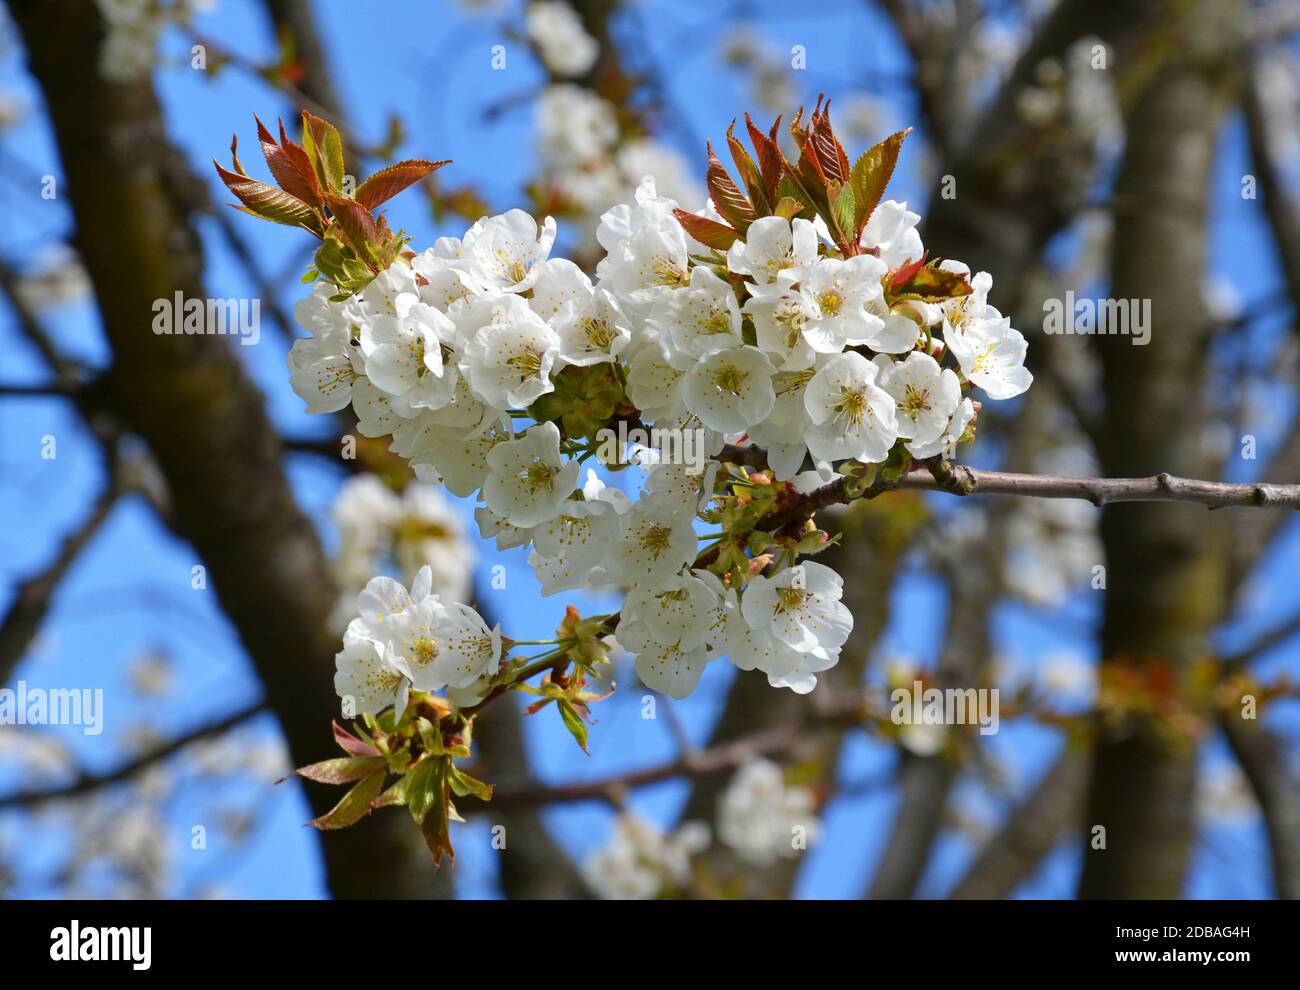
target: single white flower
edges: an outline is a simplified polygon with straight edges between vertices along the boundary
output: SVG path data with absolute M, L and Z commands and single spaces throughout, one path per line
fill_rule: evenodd
M 637 675 L 646 687 L 678 699 L 688 696 L 697 686 L 704 669 L 709 661 L 708 652 L 703 644 L 690 648 L 683 648 L 680 642 L 663 643 L 652 636 L 648 626 L 638 619 L 620 623 L 617 635 L 618 644 L 634 655 Z
M 554 330 L 528 307 L 527 302 L 517 295 L 482 295 L 456 316 L 458 331 L 466 335 L 463 350 L 464 369 L 475 394 L 495 409 L 525 408 L 540 396 L 554 390 L 550 376 L 559 352 L 560 340 Z M 467 328 L 477 325 L 471 335 Z
M 553 218 L 546 217 L 539 231 L 536 220 L 523 210 L 513 209 L 507 213 L 479 220 L 467 231 L 461 245 L 461 264 L 487 288 L 510 293 L 524 292 L 534 285 L 540 272 L 540 266 L 547 258 L 556 236 L 556 225 Z
M 862 247 L 877 250 L 877 255 L 889 270 L 897 269 L 907 262 L 920 260 L 924 253 L 924 248 L 916 228 L 921 218 L 918 214 L 908 211 L 905 203 L 885 199 L 875 208 L 864 229 L 860 241 Z
M 860 255 L 845 260 L 823 258 L 803 273 L 800 280 L 800 291 L 811 314 L 802 326 L 802 332 L 811 349 L 820 353 L 838 354 L 848 346 L 868 343 L 884 329 L 884 321 L 868 308 L 884 296 L 880 280 L 887 270 L 880 260 L 869 255 Z
M 651 329 L 657 331 L 666 354 L 679 353 L 697 358 L 740 346 L 742 342 L 740 305 L 731 286 L 708 268 L 700 266 L 692 270 L 688 287 L 662 293 L 654 302 L 648 320 Z
M 631 339 L 631 331 L 613 296 L 605 290 L 594 287 L 585 273 L 567 259 L 551 259 L 543 267 L 529 305 L 556 330 L 559 338 L 559 356 L 568 364 L 583 366 L 615 361 Z
M 519 438 L 496 444 L 487 455 L 489 473 L 483 485 L 483 496 L 489 508 L 512 526 L 524 528 L 533 527 L 560 514 L 564 503 L 577 487 L 580 465 L 575 459 L 565 462 L 560 453 L 560 435 L 555 423 L 546 422 L 532 427 Z
M 653 496 L 643 496 L 621 517 L 622 531 L 611 551 L 610 560 L 611 578 L 626 584 L 660 581 L 678 572 L 696 556 L 697 538 L 693 525 L 695 513 Z
M 659 643 L 676 645 L 679 650 L 691 651 L 706 644 L 713 628 L 714 612 L 718 604 L 718 596 L 710 586 L 698 577 L 690 574 L 678 574 L 661 581 L 640 584 L 626 595 L 622 612 L 623 619 L 633 618 L 643 624 L 648 635 Z M 625 632 L 620 622 L 619 639 L 627 647 Z
M 878 367 L 856 352 L 848 352 L 832 358 L 816 372 L 804 390 L 805 408 L 813 424 L 805 434 L 806 445 L 815 458 L 829 462 L 849 458 L 871 463 L 884 462 L 898 435 L 898 428 L 894 399 L 876 384 Z
M 781 768 L 771 761 L 761 758 L 748 761 L 737 771 L 719 800 L 718 819 L 719 838 L 738 853 L 741 859 L 755 866 L 768 866 L 782 858 L 794 858 L 820 837 L 821 827 L 816 815 L 816 801 L 813 792 L 807 788 L 787 786 Z
M 526 7 L 525 26 L 528 39 L 535 45 L 544 64 L 559 77 L 580 77 L 592 68 L 599 54 L 599 44 L 585 30 L 578 15 L 572 6 L 562 0 L 535 0 Z
M 373 316 L 361 327 L 360 346 L 365 359 L 366 374 L 372 383 L 389 394 L 391 404 L 398 415 L 413 416 L 419 408 L 438 408 L 451 400 L 456 378 L 455 368 L 444 367 L 443 352 L 444 342 L 452 339 L 456 328 L 446 315 L 411 294 L 402 294 L 395 301 L 397 316 Z
M 811 561 L 805 561 L 769 576 L 759 574 L 745 589 L 741 601 L 742 613 L 747 625 L 758 631 L 769 630 L 774 637 L 799 652 L 826 655 L 841 648 L 852 629 L 853 620 L 850 611 L 841 602 L 843 581 L 830 567 Z
M 934 439 L 925 443 L 910 441 L 905 445 L 914 458 L 923 459 L 939 455 L 949 459 L 955 456 L 956 447 L 963 442 L 967 442 L 973 437 L 967 433 L 975 415 L 974 406 L 970 398 L 963 398 L 959 404 L 944 432 Z
M 812 222 L 802 219 L 787 220 L 778 216 L 757 218 L 750 226 L 743 239 L 735 241 L 727 253 L 729 271 L 749 276 L 757 283 L 774 282 L 781 273 L 793 270 L 797 274 L 799 270 L 816 262 L 818 255 L 818 237 Z
M 335 690 L 340 698 L 352 698 L 354 714 L 375 714 L 390 705 L 396 705 L 399 711 L 405 708 L 406 693 L 409 688 L 407 676 L 400 667 L 385 658 L 384 646 L 350 628 L 344 637 L 342 650 L 336 654 Z
M 979 327 L 946 335 L 945 339 L 948 349 L 957 359 L 966 378 L 979 387 L 991 398 L 999 400 L 1012 398 L 1026 391 L 1032 382 L 1032 375 L 1023 365 L 1028 346 L 1022 334 L 1011 327 L 1009 318 L 982 321 Z
M 892 363 L 883 356 L 877 359 L 877 366 L 885 373 L 881 384 L 897 403 L 898 436 L 921 444 L 929 442 L 944 434 L 961 398 L 960 382 L 952 369 L 944 369 L 929 355 L 914 350 L 903 361 Z
M 699 361 L 685 377 L 683 396 L 686 407 L 709 428 L 724 433 L 739 433 L 763 421 L 771 413 L 775 399 L 772 378 L 775 372 L 767 357 L 755 347 L 744 346 L 731 350 L 717 352 Z
M 817 355 L 803 333 L 809 319 L 819 312 L 794 285 L 795 273 L 784 271 L 774 282 L 750 286 L 750 296 L 742 310 L 754 323 L 757 346 L 768 355 L 777 369 L 783 371 L 798 371 L 812 366 Z
M 585 501 L 567 500 L 560 514 L 536 526 L 532 531 L 532 540 L 536 550 L 528 559 L 543 586 L 542 593 L 546 595 L 575 588 L 599 586 L 604 583 L 604 563 L 610 547 L 618 537 L 620 529 L 617 510 L 611 503 L 593 498 Z

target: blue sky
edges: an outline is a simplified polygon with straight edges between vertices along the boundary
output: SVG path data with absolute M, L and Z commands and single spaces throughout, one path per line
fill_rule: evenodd
M 34 686 L 102 687 L 106 693 L 107 731 L 98 740 L 55 728 L 91 771 L 109 769 L 125 758 L 118 734 L 142 722 L 165 736 L 221 715 L 257 697 L 259 684 L 211 593 L 190 588 L 194 552 L 160 527 L 143 504 L 123 503 L 68 577 L 34 651 L 15 675 Z M 518 204 L 536 152 L 531 110 L 526 104 L 485 125 L 480 108 L 537 85 L 541 73 L 496 15 L 467 15 L 457 4 L 390 4 L 402 16 L 355 16 L 355 4 L 319 2 L 318 15 L 353 130 L 364 140 L 379 139 L 391 114 L 403 116 L 409 136 L 402 155 L 453 159 L 448 182 L 472 179 L 500 210 Z M 0 517 L 12 522 L 0 532 L 0 605 L 7 604 L 14 582 L 39 567 L 84 513 L 100 479 L 92 444 L 68 405 L 53 399 L 0 399 Z M 174 852 L 178 895 L 216 878 L 225 892 L 248 897 L 321 897 L 324 891 L 316 835 L 301 826 L 311 815 L 295 783 L 240 795 L 266 812 L 257 838 L 228 861 L 217 842 L 204 852 L 189 849 L 190 828 L 212 813 L 206 785 L 191 785 L 167 807 L 164 843 Z M 643 32 L 635 56 L 658 69 L 681 121 L 662 133 L 703 170 L 703 147 L 683 144 L 689 134 L 720 139 L 730 120 L 753 105 L 745 79 L 719 62 L 724 24 L 715 10 L 667 0 L 639 4 Z M 829 4 L 780 15 L 764 2 L 744 19 L 776 52 L 804 44 L 809 62 L 801 95 L 861 93 L 864 64 L 882 84 L 867 89 L 889 107 L 893 127 L 917 122 L 889 31 L 866 3 Z M 231 68 L 214 81 L 188 69 L 188 41 L 171 33 L 163 44 L 176 66 L 156 73 L 170 130 L 221 200 L 228 198 L 205 162 L 225 158 L 232 131 L 253 147 L 253 112 L 268 120 L 295 110 L 264 85 Z M 5 259 L 26 266 L 71 227 L 64 201 L 39 198 L 39 176 L 61 172 L 36 92 L 13 53 L 0 64 L 0 88 L 21 90 L 31 111 L 23 123 L 0 136 L 0 200 L 9 225 Z M 548 713 L 525 722 L 537 771 L 547 781 L 577 781 L 667 759 L 676 747 L 666 719 L 641 719 L 641 691 L 626 671 L 620 693 L 598 706 L 588 759 Z M 810 852 L 796 894 L 815 897 L 856 897 L 879 856 L 897 796 L 891 788 L 874 788 L 834 803 L 826 813 L 826 838 Z M 1240 126 L 1227 129 L 1215 189 L 1213 269 L 1248 302 L 1269 296 L 1281 283 L 1258 208 L 1238 194 L 1247 156 Z M 1265 836 L 1257 821 L 1213 828 L 1200 849 L 1186 889 L 1191 896 L 1268 896 Z M 1084 590 L 1054 613 L 1007 604 L 993 617 L 997 643 L 1029 666 L 1052 648 L 1068 647 L 1096 657 L 1087 633 L 1100 614 L 1097 593 Z M 933 580 L 917 573 L 898 582 L 888 647 L 931 661 L 937 648 L 945 603 Z M 1238 645 L 1300 605 L 1294 578 L 1299 551 L 1293 527 L 1257 574 L 1250 616 L 1225 634 L 1225 645 Z M 556 626 L 568 598 L 539 598 L 521 551 L 499 554 L 480 543 L 480 565 L 505 562 L 510 582 L 496 608 L 509 611 L 514 635 L 535 637 Z M 282 339 L 268 330 L 256 347 L 239 348 L 277 423 L 290 435 L 321 432 L 288 386 Z M 257 2 L 224 0 L 198 23 L 204 34 L 261 62 L 275 49 Z M 17 892 L 28 897 L 59 893 L 39 867 L 59 850 L 21 815 L 0 815 L 0 847 L 24 851 Z M 991 745 L 1025 788 L 1054 757 L 1059 739 L 1036 726 L 1006 723 Z M 490 814 L 457 832 L 459 889 L 464 896 L 495 896 L 494 867 L 486 839 Z M 608 834 L 610 812 L 595 803 L 550 810 L 546 820 L 566 846 L 580 856 Z M 73 304 L 48 313 L 62 347 L 93 364 L 108 359 L 92 308 Z M 730 667 L 714 664 L 696 694 L 672 708 L 694 742 L 703 742 L 729 684 Z M 150 648 L 164 649 L 176 662 L 176 687 L 163 699 L 145 703 L 127 687 L 127 666 Z M 267 273 L 284 272 L 306 257 L 302 236 L 238 218 Z M 323 518 L 342 478 L 338 471 L 305 456 L 288 465 L 304 508 Z M 3 382 L 40 382 L 44 371 L 5 313 L 0 313 Z M 1052 856 L 1019 893 L 1029 896 L 1071 896 L 1078 854 L 1067 848 Z M 893 749 L 854 734 L 841 776 L 849 782 L 879 778 L 895 761 Z M 970 845 L 952 836 L 942 839 L 921 892 L 940 894 L 970 858 Z M 207 284 L 215 296 L 254 292 L 215 237 L 208 237 Z M 393 203 L 391 215 L 423 245 L 439 234 L 461 234 L 459 220 L 435 229 L 418 194 Z M 662 822 L 672 822 L 687 790 L 678 782 L 638 791 L 631 807 Z M 890 194 L 923 207 L 919 142 L 910 142 Z M 1263 459 L 1294 406 L 1291 395 L 1268 395 L 1257 430 Z M 1300 671 L 1294 651 L 1282 648 L 1259 664 L 1260 672 Z M 1281 313 L 1251 330 L 1258 345 L 1289 329 Z M 1295 741 L 1298 720 L 1293 706 L 1272 716 Z M 507 45 L 507 70 L 489 68 L 494 44 Z M 57 438 L 57 459 L 39 459 L 41 437 Z M 1206 747 L 1206 761 L 1226 760 L 1223 746 Z M 0 762 L 0 791 L 17 779 Z M 258 730 L 274 735 L 274 720 L 264 716 Z M 297 291 L 290 278 L 283 297 L 292 303 Z

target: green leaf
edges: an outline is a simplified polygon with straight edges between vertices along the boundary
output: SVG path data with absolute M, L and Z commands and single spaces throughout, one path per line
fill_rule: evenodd
M 853 231 L 855 220 L 856 198 L 852 186 L 847 184 L 841 187 L 836 194 L 831 206 L 837 225 L 844 231 Z
M 372 210 L 404 190 L 450 162 L 446 161 L 437 162 L 418 160 L 408 160 L 386 167 L 368 178 L 356 189 L 355 200 L 367 210 Z
M 302 114 L 303 126 L 303 147 L 311 163 L 322 189 L 327 192 L 336 192 L 342 188 L 344 179 L 344 167 L 341 138 L 337 129 L 326 121 L 304 110 Z
M 791 220 L 807 210 L 804 204 L 792 196 L 782 195 L 778 201 L 774 210 L 774 215 L 780 216 L 788 220 Z
M 453 793 L 460 797 L 473 796 L 485 801 L 490 801 L 494 787 L 465 773 L 452 765 L 449 770 L 449 780 Z
M 912 129 L 908 128 L 891 135 L 862 154 L 853 167 L 850 181 L 855 194 L 856 216 L 852 226 L 855 234 L 859 236 L 879 203 L 895 169 L 902 145 Z
M 444 766 L 450 762 L 447 758 L 426 758 L 416 765 L 406 776 L 405 803 L 415 821 L 422 824 L 429 811 L 445 801 L 444 791 L 445 779 Z
M 335 829 L 347 827 L 354 824 L 369 813 L 371 809 L 371 803 L 381 790 L 386 776 L 386 770 L 381 768 L 360 780 L 354 787 L 350 789 L 332 810 L 307 824 L 320 829 Z
M 565 727 L 575 739 L 582 750 L 589 755 L 588 742 L 588 730 L 586 724 L 566 698 L 559 698 L 558 705 Z
M 357 781 L 386 765 L 386 761 L 381 757 L 344 757 L 326 760 L 300 768 L 295 773 L 310 780 L 327 784 L 342 784 Z

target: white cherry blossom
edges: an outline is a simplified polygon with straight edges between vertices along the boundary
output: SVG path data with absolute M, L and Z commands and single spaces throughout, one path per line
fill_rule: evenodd
M 530 528 L 557 516 L 577 486 L 580 464 L 575 460 L 565 462 L 560 453 L 560 434 L 555 424 L 547 422 L 532 427 L 518 439 L 503 441 L 493 446 L 486 458 L 489 472 L 483 486 L 483 495 L 488 507 L 504 521 L 515 527 Z

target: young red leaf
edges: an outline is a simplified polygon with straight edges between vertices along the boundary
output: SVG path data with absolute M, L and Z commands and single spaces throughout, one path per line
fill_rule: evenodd
M 713 150 L 710 142 L 707 146 L 708 160 L 706 179 L 714 204 L 720 214 L 725 218 L 743 234 L 756 217 L 753 207 L 731 178 Z
M 293 161 L 266 128 L 259 118 L 255 117 L 259 140 L 269 170 L 281 188 L 300 200 L 312 206 L 319 206 L 319 199 L 314 180 L 310 180 L 300 173 Z
M 449 162 L 445 161 L 436 162 L 420 160 L 408 160 L 386 167 L 368 178 L 356 189 L 355 200 L 368 210 L 372 210 Z
M 214 165 L 223 181 L 233 194 L 242 202 L 249 212 L 261 218 L 291 226 L 302 226 L 319 234 L 321 226 L 319 218 L 310 206 L 282 189 L 229 171 L 214 161 Z
M 335 741 L 343 750 L 355 756 L 370 757 L 381 756 L 380 751 L 371 745 L 354 736 L 336 722 L 332 722 L 332 726 Z
M 310 159 L 305 150 L 302 146 L 288 139 L 282 118 L 278 118 L 279 136 L 279 142 L 286 156 L 297 171 L 312 188 L 314 196 L 312 202 L 319 206 L 322 199 L 322 191 Z
M 829 115 L 829 100 L 823 108 L 819 98 L 819 108 L 814 111 L 809 132 L 809 136 L 816 155 L 816 161 L 828 182 L 848 183 L 850 174 L 850 168 L 846 154 L 833 133 Z
M 757 164 L 734 135 L 735 121 L 733 120 L 727 131 L 726 137 L 730 152 L 739 174 L 757 214 L 762 216 L 771 215 L 771 202 Z
M 916 299 L 927 302 L 940 302 L 969 294 L 974 291 L 965 274 L 941 269 L 933 264 L 908 263 L 890 276 L 887 282 L 887 297 L 891 302 L 900 299 Z
M 925 253 L 918 259 L 910 259 L 886 275 L 884 281 L 886 288 L 892 288 L 910 281 L 925 266 Z
M 725 251 L 741 236 L 739 232 L 730 227 L 707 218 L 679 209 L 674 209 L 674 215 L 690 236 L 706 246 Z
M 753 122 L 748 113 L 744 116 L 751 141 L 754 146 L 762 180 L 770 200 L 774 200 L 776 188 L 781 174 L 781 157 L 775 138 L 780 122 L 780 117 L 777 118 L 769 135 L 764 135 Z
M 378 240 L 378 229 L 370 212 L 354 200 L 332 195 L 326 200 L 330 210 L 350 245 L 360 258 L 367 259 L 373 256 Z

